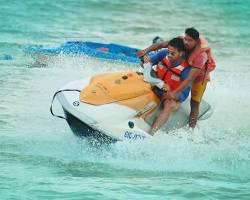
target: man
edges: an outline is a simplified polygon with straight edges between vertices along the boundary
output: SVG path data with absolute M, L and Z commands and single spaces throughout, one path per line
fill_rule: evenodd
M 179 87 L 174 90 L 169 92 L 166 98 L 171 99 L 175 99 L 181 91 L 182 91 L 186 88 L 192 83 L 191 98 L 190 104 L 191 110 L 189 120 L 189 125 L 192 129 L 195 127 L 198 119 L 199 113 L 199 106 L 206 88 L 207 83 L 209 80 L 209 74 L 215 67 L 215 63 L 211 53 L 211 50 L 208 43 L 205 39 L 200 37 L 199 32 L 194 28 L 187 28 L 185 31 L 185 35 L 183 38 L 184 43 L 187 50 L 186 51 L 188 62 L 191 67 L 191 69 L 188 75 L 187 79 L 185 79 Z M 154 44 L 147 48 L 141 51 L 138 51 L 137 54 L 139 57 L 143 56 L 147 53 L 161 48 L 165 48 L 168 46 L 168 42 L 161 42 L 163 43 Z
M 149 58 L 149 63 L 144 65 L 144 80 L 151 83 L 159 88 L 157 92 L 161 98 L 163 103 L 163 109 L 159 115 L 154 122 L 149 133 L 152 135 L 166 122 L 170 115 L 172 111 L 176 110 L 179 106 L 179 104 L 185 100 L 188 96 L 191 88 L 190 86 L 185 89 L 173 98 L 167 98 L 168 92 L 173 91 L 180 86 L 187 76 L 191 68 L 189 67 L 187 62 L 185 58 L 185 46 L 181 38 L 175 38 L 170 40 L 168 44 L 168 48 L 167 52 L 160 52 L 153 56 Z M 157 64 L 154 77 L 152 77 L 152 65 Z M 167 53 L 167 57 L 165 56 Z

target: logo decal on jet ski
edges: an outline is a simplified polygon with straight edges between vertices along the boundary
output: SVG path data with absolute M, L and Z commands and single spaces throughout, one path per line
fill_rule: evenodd
M 74 101 L 73 104 L 75 106 L 79 106 L 80 102 L 79 104 L 79 101 Z
M 142 140 L 146 138 L 146 136 L 136 133 L 128 131 L 125 131 L 124 136 L 124 138 L 131 140 L 136 140 L 141 139 Z

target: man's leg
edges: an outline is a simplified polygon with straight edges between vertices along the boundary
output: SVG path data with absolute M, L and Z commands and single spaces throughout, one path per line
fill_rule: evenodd
M 169 99 L 165 100 L 164 99 L 163 106 L 163 110 L 156 119 L 152 126 L 150 132 L 148 132 L 152 135 L 154 135 L 154 134 L 158 129 L 162 127 L 163 124 L 167 121 L 169 117 L 171 112 L 175 110 L 179 104 L 179 103 L 173 100 L 167 100 Z
M 189 127 L 194 128 L 195 128 L 196 124 L 198 120 L 199 112 L 199 108 L 200 102 L 195 101 L 191 99 L 190 102 L 191 110 L 189 118 Z
M 205 81 L 195 82 L 193 83 L 191 93 L 191 100 L 190 102 L 191 110 L 189 118 L 189 125 L 191 128 L 195 128 L 196 125 L 198 120 L 199 114 L 199 109 L 200 103 L 202 99 L 204 93 L 206 89 L 206 86 L 208 81 L 207 80 L 203 80 Z

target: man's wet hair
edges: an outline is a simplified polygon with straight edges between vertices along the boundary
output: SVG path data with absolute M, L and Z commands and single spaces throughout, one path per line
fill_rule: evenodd
M 195 28 L 191 27 L 192 28 L 188 28 L 185 30 L 185 34 L 186 34 L 191 37 L 195 40 L 198 40 L 199 38 L 199 33 Z
M 173 47 L 177 49 L 179 51 L 186 51 L 186 49 L 182 38 L 177 38 L 179 37 L 171 39 L 168 43 L 168 45 Z

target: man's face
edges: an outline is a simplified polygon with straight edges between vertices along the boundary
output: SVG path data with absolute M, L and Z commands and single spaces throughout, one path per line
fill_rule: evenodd
M 197 42 L 196 40 L 186 34 L 185 34 L 184 38 L 184 42 L 186 49 L 190 50 L 191 49 L 192 49 L 196 46 Z
M 169 45 L 168 48 L 168 59 L 170 62 L 174 62 L 180 58 L 183 54 L 183 53 L 182 51 L 178 51 L 176 48 Z

